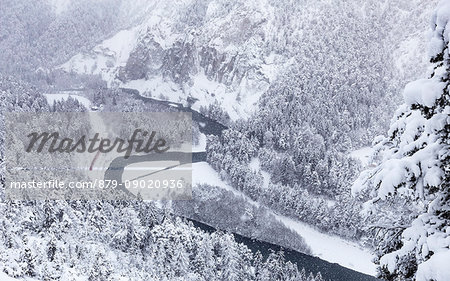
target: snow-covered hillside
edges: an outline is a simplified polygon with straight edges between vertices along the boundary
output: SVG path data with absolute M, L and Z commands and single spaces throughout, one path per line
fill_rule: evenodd
M 386 137 L 379 137 L 374 140 L 373 148 L 378 159 L 377 163 L 363 172 L 353 185 L 352 191 L 355 195 L 365 193 L 370 195 L 363 211 L 368 219 L 375 221 L 376 238 L 380 240 L 376 246 L 375 252 L 380 265 L 380 277 L 390 280 L 414 280 L 418 281 L 441 280 L 449 280 L 450 276 L 449 262 L 450 252 L 450 141 L 450 112 L 449 75 L 450 58 L 448 49 L 450 45 L 450 1 L 442 0 L 432 17 L 432 32 L 428 42 L 431 76 L 408 83 L 403 90 L 404 103 L 396 110 Z M 388 210 L 388 215 L 377 217 Z M 391 220 L 388 225 L 382 223 L 387 220 Z
M 273 213 L 279 221 L 302 237 L 310 248 L 313 255 L 332 263 L 337 263 L 342 266 L 373 276 L 376 274 L 376 265 L 371 261 L 374 257 L 368 249 L 364 249 L 360 246 L 353 242 L 348 241 L 339 237 L 323 233 L 306 224 L 285 216 L 279 215 Z M 248 202 L 253 205 L 259 206 L 259 203 L 252 200 L 242 192 L 238 191 L 222 180 L 220 178 L 219 174 L 206 163 L 196 163 L 192 165 L 193 169 L 193 181 L 194 185 L 207 184 L 230 190 L 237 196 L 243 198 Z
M 293 5 L 290 1 L 274 2 L 268 0 L 248 1 L 224 1 L 218 0 L 207 2 L 191 1 L 178 1 L 177 5 L 164 1 L 138 1 L 133 4 L 123 2 L 121 7 L 122 15 L 128 14 L 136 24 L 123 30 L 96 46 L 91 51 L 78 54 L 59 67 L 66 71 L 87 74 L 100 74 L 110 87 L 118 86 L 137 89 L 144 95 L 180 102 L 190 101 L 195 109 L 217 102 L 232 118 L 247 117 L 257 108 L 258 99 L 283 72 L 296 62 L 295 56 L 300 55 L 310 48 L 316 48 L 310 36 L 322 30 L 317 20 L 324 17 L 323 11 L 329 9 L 358 9 L 362 11 L 351 15 L 355 22 L 376 22 L 373 28 L 387 29 L 391 24 L 393 28 L 389 36 L 382 36 L 385 48 L 395 53 L 392 64 L 397 76 L 418 75 L 425 60 L 411 59 L 419 53 L 423 54 L 423 39 L 427 26 L 422 19 L 428 17 L 432 7 L 422 0 L 410 1 L 398 1 L 383 4 L 370 1 L 362 5 L 356 0 L 332 8 L 326 0 L 313 5 L 307 1 Z M 354 25 L 351 20 L 335 31 L 350 36 L 355 36 L 353 31 Z M 417 17 L 410 19 L 411 13 L 417 13 Z M 381 40 L 372 36 L 374 44 Z
M 273 54 L 266 54 L 263 45 L 273 19 L 273 10 L 265 0 L 252 3 L 239 2 L 231 4 L 212 2 L 208 5 L 186 1 L 180 1 L 179 5 L 162 1 L 153 3 L 147 7 L 148 13 L 142 23 L 129 29 L 121 31 L 94 48 L 90 53 L 76 55 L 69 61 L 61 66 L 64 70 L 87 74 L 99 74 L 111 86 L 119 85 L 140 90 L 142 94 L 157 97 L 164 96 L 174 101 L 186 101 L 187 96 L 198 100 L 194 106 L 198 108 L 217 101 L 225 107 L 233 119 L 248 115 L 255 107 L 260 94 L 266 90 L 275 76 L 277 68 L 289 63 L 289 59 Z M 233 25 L 228 24 L 233 21 Z

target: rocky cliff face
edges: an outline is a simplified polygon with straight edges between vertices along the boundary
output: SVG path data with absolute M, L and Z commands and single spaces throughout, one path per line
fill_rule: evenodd
M 214 0 L 206 1 L 191 0 L 171 2 L 163 1 L 139 1 L 132 7 L 123 7 L 134 11 L 133 27 L 125 29 L 97 46 L 92 51 L 75 56 L 61 67 L 66 70 L 89 74 L 100 74 L 110 85 L 137 88 L 142 94 L 157 97 L 163 96 L 173 101 L 185 101 L 189 97 L 199 100 L 194 107 L 216 103 L 222 106 L 234 119 L 247 116 L 255 109 L 259 98 L 281 74 L 287 75 L 288 68 L 303 56 L 313 56 L 317 46 L 316 41 L 334 43 L 337 36 L 355 43 L 355 48 L 376 44 L 393 52 L 402 47 L 401 43 L 423 35 L 423 31 L 408 35 L 407 30 L 427 30 L 422 21 L 411 21 L 407 17 L 417 9 L 423 9 L 423 1 L 397 1 L 389 7 L 376 1 L 345 1 L 337 6 L 321 0 L 319 4 L 309 5 L 307 0 L 301 2 L 260 0 L 252 2 L 239 0 L 231 1 Z M 369 36 L 365 38 L 354 38 L 355 30 L 370 27 L 370 23 L 384 31 L 393 29 L 390 35 L 368 31 L 381 36 Z M 340 51 L 345 58 L 353 51 L 336 46 L 337 54 L 320 54 L 336 56 L 336 63 L 339 64 Z M 419 62 L 411 62 L 412 68 L 417 69 Z M 399 33 L 407 35 L 402 37 Z

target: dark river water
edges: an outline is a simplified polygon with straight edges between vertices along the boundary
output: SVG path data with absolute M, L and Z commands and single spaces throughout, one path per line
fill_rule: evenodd
M 244 244 L 254 252 L 259 251 L 265 258 L 273 251 L 278 251 L 282 250 L 286 259 L 296 264 L 300 270 L 304 267 L 307 273 L 312 272 L 316 274 L 320 272 L 325 280 L 348 281 L 356 281 L 379 280 L 371 276 L 346 268 L 334 263 L 330 263 L 319 258 L 308 255 L 270 243 L 249 238 L 233 233 L 236 241 Z M 150 161 L 159 161 L 171 159 L 180 160 L 184 162 L 191 160 L 191 155 L 181 152 L 171 152 L 157 155 L 154 154 L 131 156 L 127 159 L 120 157 L 116 158 L 111 162 L 110 167 L 105 173 L 105 179 L 116 180 L 122 183 L 122 176 L 124 167 L 134 163 Z M 193 121 L 198 123 L 200 132 L 207 134 L 220 135 L 223 130 L 227 129 L 227 127 L 179 103 L 158 100 L 151 98 L 141 96 L 137 90 L 129 89 L 120 89 L 123 91 L 132 95 L 137 99 L 150 103 L 163 105 L 170 107 L 179 109 L 180 111 L 191 112 Z M 190 221 L 197 227 L 207 232 L 212 232 L 217 231 L 220 227 L 213 227 L 198 221 L 186 218 Z M 206 161 L 206 152 L 193 152 L 192 157 L 192 163 Z
M 285 259 L 296 264 L 300 271 L 303 267 L 309 275 L 309 272 L 316 274 L 320 272 L 324 280 L 343 281 L 355 281 L 376 280 L 380 280 L 373 277 L 341 266 L 335 263 L 330 263 L 319 258 L 315 257 L 289 249 L 267 242 L 249 238 L 235 233 L 233 233 L 236 241 L 245 245 L 254 252 L 258 251 L 266 258 L 273 251 L 283 251 Z M 188 219 L 193 222 L 193 224 L 203 230 L 211 233 L 218 230 L 215 228 L 197 221 Z
M 166 101 L 162 100 L 158 100 L 153 98 L 141 96 L 138 90 L 133 89 L 121 88 L 123 92 L 133 95 L 136 99 L 141 100 L 147 103 L 157 104 L 177 109 L 184 112 L 190 112 L 192 115 L 192 120 L 198 124 L 199 124 L 199 128 L 200 132 L 206 135 L 220 135 L 223 130 L 227 129 L 226 126 L 214 120 L 209 118 L 194 110 L 189 107 L 187 107 L 180 103 Z

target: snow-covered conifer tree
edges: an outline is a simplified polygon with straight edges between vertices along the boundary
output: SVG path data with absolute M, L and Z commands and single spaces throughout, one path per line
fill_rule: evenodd
M 388 246 L 386 250 L 380 254 L 380 273 L 386 279 L 429 280 L 450 280 L 450 142 L 450 98 L 449 94 L 450 60 L 449 46 L 450 36 L 450 1 L 444 0 L 439 5 L 433 16 L 433 30 L 430 47 L 431 62 L 433 66 L 433 71 L 429 78 L 415 81 L 406 86 L 403 93 L 405 102 L 396 112 L 387 137 L 378 139 L 375 143 L 375 150 L 381 158 L 380 164 L 374 168 L 363 172 L 353 187 L 353 192 L 357 193 L 363 190 L 369 190 L 372 199 L 366 203 L 367 214 L 373 214 L 376 207 L 389 200 L 402 200 L 417 210 L 418 214 L 411 223 L 388 226 L 398 230 L 384 237 L 385 242 L 397 239 L 398 243 Z

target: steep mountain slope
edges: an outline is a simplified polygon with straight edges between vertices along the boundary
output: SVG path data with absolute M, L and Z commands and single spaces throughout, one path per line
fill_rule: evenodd
M 263 258 L 261 254 L 252 252 L 246 245 L 236 241 L 233 235 L 220 232 L 204 231 L 189 222 L 168 214 L 167 210 L 162 210 L 153 202 L 119 200 L 115 201 L 85 200 L 8 200 L 5 190 L 5 175 L 4 154 L 5 124 L 0 125 L 0 280 L 160 280 L 259 280 L 275 280 L 279 278 L 286 279 L 323 281 L 318 272 L 316 277 L 308 276 L 295 265 L 285 260 L 282 253 L 272 253 Z M 0 74 L 0 107 L 2 112 L 46 112 L 55 110 L 64 112 L 75 109 L 75 99 L 67 98 L 59 102 L 59 106 L 48 107 L 45 97 L 28 84 Z
M 384 72 L 396 74 L 383 77 L 388 85 L 398 87 L 404 76 L 416 76 L 421 74 L 420 67 L 426 62 L 423 55 L 419 61 L 416 56 L 424 50 L 423 39 L 427 26 L 426 19 L 434 5 L 424 0 L 386 2 L 353 0 L 332 4 L 327 1 L 314 1 L 314 5 L 307 0 L 301 2 L 260 0 L 255 2 L 241 1 L 197 1 L 191 0 L 174 3 L 163 1 L 140 1 L 133 5 L 122 3 L 121 15 L 130 15 L 131 21 L 139 23 L 114 35 L 91 50 L 77 55 L 61 66 L 64 70 L 87 74 L 100 74 L 112 87 L 117 85 L 138 89 L 145 95 L 176 101 L 189 101 L 196 108 L 218 102 L 232 118 L 247 117 L 256 109 L 258 99 L 282 73 L 291 71 L 289 67 L 305 59 L 309 62 L 301 68 L 303 72 L 309 73 L 308 64 L 313 63 L 322 65 L 324 76 L 343 75 L 350 70 L 338 65 L 355 61 L 354 69 L 364 64 L 369 67 L 357 75 L 368 80 Z M 323 60 L 323 56 L 330 56 L 337 66 L 330 65 L 331 61 Z M 370 68 L 371 63 L 381 65 Z M 354 85 L 355 92 L 362 90 Z
M 260 94 L 266 90 L 271 82 L 272 70 L 276 65 L 287 63 L 286 58 L 279 62 L 276 55 L 268 56 L 263 45 L 268 32 L 269 23 L 273 18 L 273 11 L 265 1 L 251 4 L 237 1 L 231 4 L 215 2 L 208 3 L 188 1 L 180 2 L 178 6 L 160 0 L 152 6 L 144 21 L 139 25 L 127 30 L 122 31 L 93 49 L 91 53 L 78 55 L 62 66 L 66 70 L 89 74 L 102 74 L 103 78 L 112 86 L 118 83 L 123 84 L 127 87 L 137 88 L 147 95 L 159 96 L 164 95 L 175 101 L 185 101 L 188 96 L 199 100 L 196 106 L 211 104 L 216 98 L 224 105 L 229 105 L 228 112 L 235 118 L 250 112 L 244 108 L 253 109 Z
M 42 76 L 48 75 L 49 69 L 68 60 L 79 52 L 86 52 L 103 40 L 135 22 L 136 18 L 130 16 L 127 12 L 134 12 L 129 7 L 131 1 L 113 0 L 81 0 L 77 1 L 69 0 L 2 0 L 0 14 L 0 61 L 1 59 L 0 71 L 6 74 L 19 76 L 34 83 Z

